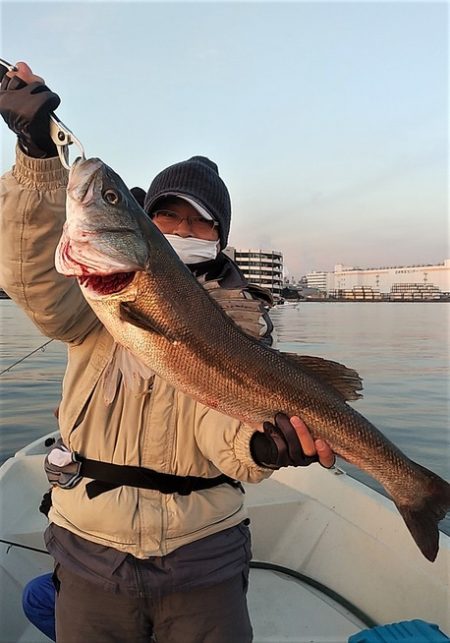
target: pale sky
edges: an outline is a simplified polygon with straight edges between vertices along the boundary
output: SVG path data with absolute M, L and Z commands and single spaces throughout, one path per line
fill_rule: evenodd
M 13 63 L 24 59 L 63 100 L 56 113 L 82 141 L 88 156 L 99 156 L 122 176 L 130 188 L 138 184 L 146 190 L 153 176 L 167 165 L 199 154 L 213 158 L 229 188 L 234 208 L 230 244 L 238 247 L 282 250 L 288 272 L 297 278 L 311 270 L 332 270 L 336 263 L 365 267 L 439 262 L 450 256 L 448 245 L 448 4 L 444 2 L 44 2 L 2 2 L 1 56 Z M 14 138 L 2 123 L 2 173 L 13 163 Z

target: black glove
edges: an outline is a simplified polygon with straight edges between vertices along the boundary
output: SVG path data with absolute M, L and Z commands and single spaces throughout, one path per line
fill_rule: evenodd
M 304 455 L 297 433 L 292 425 L 288 416 L 282 413 L 277 413 L 274 419 L 276 424 L 267 421 L 263 423 L 264 433 L 258 432 L 254 433 L 250 441 L 250 450 L 253 458 L 257 464 L 270 468 L 276 469 L 289 466 L 306 466 L 319 460 L 318 455 L 310 456 Z
M 47 518 L 50 509 L 52 505 L 52 500 L 51 496 L 52 490 L 50 489 L 49 491 L 44 494 L 39 507 L 39 511 L 45 515 Z
M 16 76 L 12 78 L 5 75 L 0 86 L 0 113 L 8 126 L 17 136 L 20 148 L 29 156 L 36 158 L 47 158 L 57 156 L 57 149 L 50 136 L 49 129 L 49 115 L 60 105 L 60 97 L 41 82 L 26 83 Z

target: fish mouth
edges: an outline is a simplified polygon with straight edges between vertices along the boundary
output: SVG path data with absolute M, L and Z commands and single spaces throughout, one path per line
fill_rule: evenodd
M 137 266 L 132 262 L 124 262 L 110 257 L 106 260 L 87 239 L 87 235 L 81 235 L 81 241 L 71 239 L 67 233 L 67 224 L 66 224 L 55 254 L 55 266 L 57 271 L 67 277 L 76 277 L 81 288 L 85 290 L 87 295 L 97 298 L 121 292 L 132 282 L 137 271 Z
M 83 275 L 78 277 L 79 285 L 91 293 L 97 296 L 105 296 L 119 293 L 125 289 L 133 280 L 136 273 L 134 272 L 117 272 L 119 273 L 107 274 Z

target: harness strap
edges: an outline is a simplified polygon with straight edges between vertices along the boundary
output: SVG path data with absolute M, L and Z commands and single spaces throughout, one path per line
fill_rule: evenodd
M 241 483 L 223 474 L 213 478 L 205 478 L 193 476 L 181 476 L 163 473 L 147 468 L 135 466 L 121 465 L 83 458 L 77 454 L 77 458 L 81 463 L 78 475 L 94 479 L 86 485 L 87 496 L 91 499 L 105 492 L 123 485 L 140 488 L 157 490 L 164 494 L 175 493 L 188 496 L 191 492 L 211 488 L 226 483 L 244 492 Z

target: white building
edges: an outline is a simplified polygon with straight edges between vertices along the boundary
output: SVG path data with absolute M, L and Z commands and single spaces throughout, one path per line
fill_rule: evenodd
M 432 292 L 439 293 L 450 293 L 450 258 L 439 264 L 400 266 L 385 266 L 378 268 L 370 268 L 364 269 L 344 266 L 340 264 L 336 265 L 334 273 L 330 273 L 333 277 L 329 284 L 328 291 L 345 291 L 360 287 L 370 288 L 374 291 L 382 294 L 415 292 L 420 293 Z
M 450 295 L 450 258 L 441 263 L 435 264 L 400 266 L 385 266 L 378 268 L 357 268 L 340 264 L 336 265 L 334 272 L 315 271 L 307 274 L 306 278 L 308 287 L 316 288 L 333 296 L 341 298 L 360 299 L 438 299 L 444 294 Z
M 314 271 L 306 274 L 306 284 L 308 288 L 314 288 L 323 292 L 327 292 L 334 289 L 334 278 L 333 273 L 326 272 L 320 271 Z
M 249 282 L 257 284 L 270 290 L 275 297 L 279 297 L 283 286 L 283 256 L 280 251 L 272 250 L 250 249 L 233 249 L 227 249 L 229 254 L 235 261 L 244 274 L 245 277 Z

